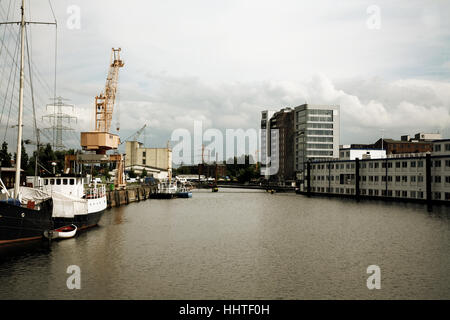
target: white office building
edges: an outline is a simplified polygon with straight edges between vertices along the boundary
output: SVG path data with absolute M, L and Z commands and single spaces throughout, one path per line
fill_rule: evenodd
M 294 130 L 295 134 L 294 145 L 294 157 L 295 161 L 294 168 L 297 174 L 297 179 L 303 180 L 305 175 L 306 164 L 309 160 L 320 159 L 324 160 L 339 159 L 340 129 L 340 109 L 339 105 L 316 105 L 304 104 L 294 108 Z

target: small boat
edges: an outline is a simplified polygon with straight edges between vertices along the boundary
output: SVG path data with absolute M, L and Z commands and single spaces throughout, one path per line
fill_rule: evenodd
M 44 232 L 44 236 L 49 239 L 66 238 L 70 238 L 74 237 L 77 231 L 77 226 L 73 224 L 65 226 L 52 230 Z
M 151 193 L 149 196 L 150 199 L 170 199 L 175 198 L 178 190 L 176 183 L 172 183 L 171 181 L 167 180 L 168 181 L 163 181 L 159 183 L 157 188 L 156 193 Z
M 177 188 L 176 197 L 181 198 L 192 198 L 192 193 L 186 183 L 178 181 L 177 182 Z

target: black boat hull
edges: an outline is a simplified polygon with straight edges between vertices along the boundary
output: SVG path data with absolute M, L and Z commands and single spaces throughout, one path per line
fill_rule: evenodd
M 44 231 L 53 229 L 52 213 L 53 209 L 53 204 L 52 199 L 48 199 L 40 204 L 40 210 L 36 210 L 19 206 L 2 201 L 0 201 L 0 245 L 18 242 L 42 239 Z
M 106 209 L 100 211 L 87 214 L 80 215 L 76 215 L 72 218 L 68 218 L 54 217 L 53 220 L 55 229 L 72 224 L 76 225 L 79 231 L 80 230 L 96 226 L 97 225 Z
M 149 197 L 151 199 L 171 199 L 175 197 L 175 194 L 163 193 L 152 193 L 154 194 L 150 194 Z

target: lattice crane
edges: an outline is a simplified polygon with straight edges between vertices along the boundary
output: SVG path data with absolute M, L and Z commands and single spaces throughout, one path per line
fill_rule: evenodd
M 73 162 L 93 164 L 94 163 L 116 163 L 116 171 L 115 187 L 120 188 L 125 186 L 124 173 L 124 157 L 120 154 L 105 154 L 109 150 L 117 150 L 120 143 L 120 139 L 118 135 L 109 133 L 111 125 L 118 83 L 119 69 L 125 65 L 120 56 L 121 48 L 112 48 L 108 73 L 106 81 L 105 90 L 95 97 L 95 126 L 94 131 L 81 132 L 81 139 L 80 143 L 83 150 L 92 152 L 90 153 L 74 155 L 66 155 L 65 162 L 65 170 L 72 170 L 72 166 Z
M 109 69 L 104 92 L 95 97 L 95 126 L 94 131 L 86 132 L 81 132 L 81 145 L 84 150 L 89 150 L 94 151 L 98 154 L 106 154 L 106 150 L 117 149 L 120 142 L 119 136 L 114 134 L 109 133 L 113 114 L 118 82 L 119 69 L 124 66 L 124 62 L 120 59 L 120 48 L 116 49 L 112 47 Z

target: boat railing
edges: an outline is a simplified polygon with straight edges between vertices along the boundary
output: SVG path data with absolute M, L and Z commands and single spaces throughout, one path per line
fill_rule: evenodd
M 96 199 L 104 197 L 106 194 L 106 186 L 104 185 L 97 185 L 85 187 L 85 195 L 87 199 Z

